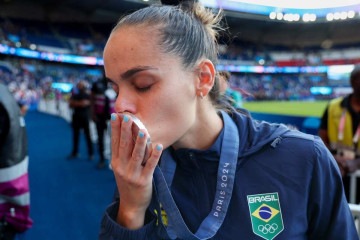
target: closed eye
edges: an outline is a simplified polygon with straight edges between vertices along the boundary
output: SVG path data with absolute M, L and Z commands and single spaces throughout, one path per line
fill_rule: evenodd
M 135 86 L 136 90 L 139 92 L 146 92 L 150 90 L 152 86 L 153 85 L 148 85 L 150 86 L 140 87 Z

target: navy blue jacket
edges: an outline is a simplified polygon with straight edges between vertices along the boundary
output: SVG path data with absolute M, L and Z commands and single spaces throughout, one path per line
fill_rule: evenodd
M 342 239 L 359 239 L 356 230 L 353 219 L 344 195 L 341 177 L 336 163 L 332 155 L 318 137 L 291 130 L 283 125 L 257 121 L 245 114 L 233 113 L 232 117 L 238 127 L 240 143 L 234 188 L 231 200 L 225 220 L 217 233 L 212 239 L 224 240 L 241 239 L 265 239 L 254 233 L 252 225 L 254 211 L 250 210 L 249 196 L 270 193 L 277 193 L 283 225 L 283 230 L 273 239 L 317 239 L 335 240 Z M 171 189 L 173 197 L 188 227 L 192 232 L 196 232 L 202 221 L 210 212 L 214 200 L 221 145 L 223 131 L 210 149 L 202 151 L 191 149 L 181 149 L 173 152 L 177 165 L 176 171 Z M 169 239 L 164 226 L 161 216 L 154 213 L 149 209 L 144 227 L 137 230 L 128 230 L 115 222 L 119 202 L 115 201 L 106 211 L 101 224 L 100 239 L 120 239 L 124 240 L 155 239 Z M 153 194 L 152 204 L 157 203 L 157 196 Z

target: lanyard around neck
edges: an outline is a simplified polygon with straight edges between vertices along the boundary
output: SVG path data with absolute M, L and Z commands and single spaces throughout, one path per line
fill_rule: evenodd
M 228 114 L 222 111 L 221 113 L 223 118 L 224 126 L 224 135 L 222 141 L 222 145 L 218 170 L 217 175 L 217 184 L 214 202 L 211 210 L 207 217 L 204 219 L 196 233 L 194 234 L 188 229 L 172 196 L 170 189 L 176 168 L 176 163 L 168 149 L 164 151 L 161 161 L 160 167 L 157 166 L 154 173 L 154 178 L 156 190 L 158 198 L 164 209 L 168 218 L 168 225 L 166 229 L 169 236 L 173 239 L 177 238 L 191 240 L 203 240 L 212 238 L 217 232 L 221 226 L 225 218 L 230 202 L 233 190 L 239 146 L 239 136 L 237 127 Z
M 342 141 L 344 137 L 345 119 L 346 121 L 346 110 L 343 110 L 342 113 L 339 124 L 338 129 L 338 140 Z

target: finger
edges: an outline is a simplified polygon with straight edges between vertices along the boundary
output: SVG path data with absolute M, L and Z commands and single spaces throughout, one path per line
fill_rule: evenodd
M 139 130 L 135 145 L 132 154 L 132 161 L 136 167 L 140 167 L 142 162 L 144 161 L 145 154 L 146 148 L 146 144 L 148 136 L 147 135 L 144 130 Z
M 158 163 L 162 153 L 163 149 L 163 148 L 162 144 L 156 144 L 154 148 L 152 149 L 151 154 L 149 158 L 145 164 L 143 173 L 145 176 L 152 177 L 154 170 Z
M 133 138 L 132 135 L 132 129 L 131 127 L 133 122 L 130 116 L 125 114 L 122 119 L 121 126 L 121 130 L 119 146 L 119 155 L 121 160 L 127 162 L 128 160 L 131 156 L 134 144 Z
M 119 151 L 120 133 L 121 119 L 119 118 L 118 114 L 114 113 L 112 113 L 111 116 L 111 149 L 112 157 L 117 158 L 118 158 Z

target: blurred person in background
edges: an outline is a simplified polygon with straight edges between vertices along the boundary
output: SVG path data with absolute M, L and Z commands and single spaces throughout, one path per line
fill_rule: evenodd
M 30 204 L 30 200 L 28 176 L 28 155 L 26 129 L 23 114 L 17 102 L 14 97 L 5 85 L 0 83 L 0 240 L 8 240 L 15 239 L 17 233 L 23 232 L 32 226 L 32 221 L 29 216 Z
M 333 154 L 339 166 L 343 179 L 345 191 L 348 201 L 350 196 L 350 179 L 349 175 L 360 168 L 360 145 L 359 141 L 360 137 L 360 65 L 356 65 L 350 75 L 350 84 L 353 90 L 353 92 L 347 96 L 334 99 L 329 103 L 322 116 L 318 134 Z M 360 181 L 358 181 L 356 192 L 356 203 L 360 203 Z
M 109 88 L 108 87 L 108 83 L 104 77 L 94 82 L 91 89 L 91 115 L 96 127 L 98 146 L 99 158 L 99 162 L 97 166 L 100 169 L 106 167 L 105 150 L 105 139 L 108 120 L 110 119 L 110 114 L 115 111 L 113 109 L 114 105 L 114 101 L 116 97 L 116 93 Z
M 76 158 L 79 157 L 79 144 L 80 130 L 84 131 L 87 146 L 88 154 L 88 159 L 93 161 L 93 146 L 91 138 L 90 129 L 90 94 L 87 88 L 87 82 L 81 79 L 77 84 L 73 91 L 71 96 L 69 100 L 69 107 L 73 110 L 72 117 L 72 123 L 71 121 L 73 132 L 73 148 L 71 153 L 68 159 Z
M 26 95 L 25 90 L 24 84 L 21 84 L 21 87 L 17 87 L 17 84 L 15 83 L 11 84 L 9 84 L 8 87 L 9 90 L 15 99 L 18 104 L 20 108 L 21 112 L 22 115 L 25 116 L 27 112 L 29 107 L 28 106 L 27 100 L 25 96 Z
M 62 110 L 61 105 L 63 99 L 62 92 L 60 89 L 56 89 L 54 90 L 55 98 L 55 103 L 57 114 L 61 115 L 62 114 Z
M 292 130 L 283 125 L 257 121 L 248 114 L 236 110 L 221 100 L 218 75 L 215 70 L 218 50 L 217 39 L 221 18 L 197 2 L 183 1 L 175 6 L 155 5 L 144 8 L 122 18 L 111 32 L 104 50 L 104 66 L 106 77 L 113 85 L 118 95 L 115 104 L 116 113 L 111 115 L 112 147 L 111 163 L 119 195 L 106 210 L 101 224 L 100 239 L 157 239 L 219 239 L 223 240 L 264 238 L 269 239 L 358 239 L 354 221 L 344 194 L 341 176 L 334 159 L 319 137 Z M 138 131 L 134 124 L 141 126 Z
M 229 101 L 234 108 L 242 108 L 242 97 L 241 93 L 235 90 L 231 89 L 230 85 L 230 81 L 231 73 L 227 71 L 219 71 L 218 73 L 219 75 L 220 91 Z

